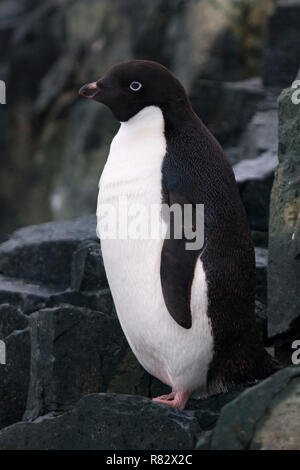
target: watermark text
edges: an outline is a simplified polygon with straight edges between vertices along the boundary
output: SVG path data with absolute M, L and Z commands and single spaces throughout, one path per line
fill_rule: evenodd
M 6 104 L 6 85 L 4 81 L 2 80 L 0 80 L 0 104 Z
M 6 363 L 6 346 L 4 342 L 5 341 L 0 340 L 0 364 L 5 365 Z

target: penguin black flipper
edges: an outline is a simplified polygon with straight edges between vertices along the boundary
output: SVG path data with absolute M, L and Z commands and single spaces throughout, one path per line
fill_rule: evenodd
M 173 319 L 181 326 L 188 329 L 192 326 L 191 305 L 191 290 L 196 262 L 199 255 L 199 250 L 186 250 L 186 243 L 194 243 L 193 239 L 187 240 L 184 235 L 183 226 L 183 219 L 181 219 L 180 230 L 182 237 L 179 239 L 174 238 L 174 222 L 176 218 L 171 210 L 168 222 L 169 227 L 168 236 L 164 241 L 161 256 L 161 262 L 160 271 L 162 290 L 165 303 L 168 310 Z M 170 207 L 176 204 L 180 206 L 182 217 L 184 205 L 189 204 L 192 211 L 192 227 L 187 227 L 190 231 L 194 229 L 196 214 L 196 206 L 184 195 L 179 182 L 175 185 L 176 189 L 169 189 L 167 186 L 163 186 L 163 198 L 165 203 Z

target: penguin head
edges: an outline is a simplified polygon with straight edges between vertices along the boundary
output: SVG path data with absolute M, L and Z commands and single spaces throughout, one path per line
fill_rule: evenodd
M 160 64 L 152 61 L 136 60 L 121 63 L 113 67 L 102 77 L 96 81 L 85 85 L 79 89 L 79 95 L 102 103 L 109 107 L 114 115 L 119 121 L 124 122 L 128 120 L 144 108 L 148 106 L 154 105 L 159 107 L 166 112 L 171 109 L 178 109 L 179 106 L 188 106 L 188 100 L 184 88 L 172 73 L 166 68 Z

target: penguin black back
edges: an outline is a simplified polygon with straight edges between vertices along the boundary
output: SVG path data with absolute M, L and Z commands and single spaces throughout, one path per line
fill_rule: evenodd
M 185 251 L 183 240 L 166 239 L 163 254 L 170 259 L 170 252 L 181 260 L 177 266 L 172 266 L 168 273 L 164 273 L 169 292 L 174 291 L 178 274 L 187 280 L 191 279 L 196 260 L 200 253 L 206 275 L 208 290 L 208 315 L 211 321 L 214 339 L 214 355 L 208 374 L 208 385 L 213 391 L 237 384 L 251 383 L 258 379 L 264 378 L 281 368 L 277 361 L 270 357 L 263 347 L 257 330 L 255 318 L 255 301 L 256 275 L 254 247 L 246 214 L 239 193 L 233 172 L 219 144 L 200 119 L 196 116 L 187 100 L 186 113 L 180 113 L 165 111 L 165 131 L 167 143 L 167 153 L 162 170 L 163 193 L 164 199 L 168 204 L 181 203 L 204 204 L 204 228 L 205 242 L 201 251 Z M 186 286 L 182 291 L 181 302 L 174 297 L 169 309 L 180 310 L 182 318 L 187 301 L 183 293 L 187 291 Z M 189 114 L 189 119 L 181 118 Z

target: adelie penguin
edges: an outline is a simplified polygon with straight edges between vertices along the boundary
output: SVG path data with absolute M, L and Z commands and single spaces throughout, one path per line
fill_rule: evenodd
M 147 371 L 171 387 L 171 393 L 153 400 L 182 410 L 191 395 L 204 396 L 226 390 L 236 384 L 252 383 L 271 374 L 279 367 L 264 349 L 256 329 L 254 308 L 255 296 L 255 264 L 254 251 L 247 219 L 232 170 L 219 144 L 194 112 L 183 87 L 171 72 L 160 64 L 151 61 L 133 60 L 115 66 L 97 81 L 83 86 L 79 92 L 81 96 L 93 99 L 108 106 L 121 125 L 111 144 L 109 156 L 100 179 L 97 214 L 97 232 L 100 237 L 104 265 L 119 319 L 127 340 L 138 360 Z M 204 244 L 197 250 L 186 249 L 186 237 L 177 238 L 169 226 L 169 236 L 148 238 L 108 237 L 104 232 L 104 224 L 118 224 L 113 210 L 109 221 L 101 212 L 102 205 L 119 208 L 121 198 L 126 198 L 128 205 L 140 204 L 150 211 L 153 205 L 189 205 L 196 211 L 197 204 L 204 204 Z M 167 224 L 162 214 L 157 210 L 157 224 Z

